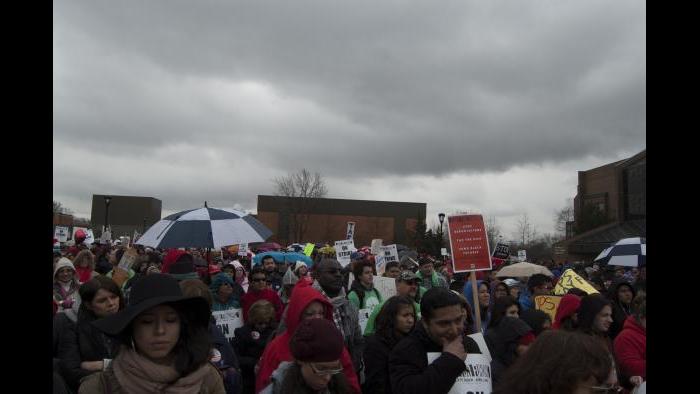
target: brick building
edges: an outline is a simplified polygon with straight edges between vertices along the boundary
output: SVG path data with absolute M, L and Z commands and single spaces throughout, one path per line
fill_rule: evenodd
M 122 196 L 110 195 L 111 199 L 109 204 L 108 215 L 108 223 L 112 231 L 112 239 L 125 235 L 132 236 L 135 231 L 142 233 L 149 227 L 161 219 L 162 208 L 162 204 L 161 200 L 151 197 L 127 196 Z M 91 221 L 95 238 L 101 237 L 103 227 L 105 223 L 105 214 L 106 210 L 105 195 L 92 195 Z
M 370 245 L 372 238 L 382 238 L 385 245 L 394 243 L 401 244 L 408 244 L 419 221 L 425 221 L 426 213 L 426 203 L 420 203 L 337 199 L 309 199 L 262 195 L 258 195 L 257 218 L 274 233 L 268 240 L 285 245 L 297 242 L 328 242 L 332 245 L 334 241 L 346 239 L 347 222 L 355 222 L 354 238 L 356 246 Z M 300 223 L 304 225 L 302 231 L 298 231 Z

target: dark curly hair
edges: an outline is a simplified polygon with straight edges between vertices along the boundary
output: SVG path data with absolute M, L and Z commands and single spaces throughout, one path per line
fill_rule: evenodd
M 391 348 L 402 338 L 396 335 L 395 325 L 396 317 L 402 305 L 410 306 L 416 318 L 414 321 L 414 327 L 417 320 L 417 315 L 413 301 L 408 296 L 393 296 L 386 301 L 379 312 L 375 320 L 375 332 L 377 336 Z

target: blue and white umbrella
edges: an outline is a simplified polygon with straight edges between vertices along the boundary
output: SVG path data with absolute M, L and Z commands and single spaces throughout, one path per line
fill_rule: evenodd
M 256 219 L 248 214 L 237 210 L 225 208 L 210 208 L 205 206 L 204 208 L 183 211 L 166 217 L 153 225 L 138 239 L 137 244 L 156 248 L 182 248 L 186 247 L 199 248 L 219 248 L 223 246 L 245 243 L 262 242 L 272 235 L 272 231 Z
M 619 240 L 611 246 L 602 251 L 593 261 L 603 264 L 619 266 L 638 267 L 646 265 L 646 242 L 644 237 L 635 237 L 633 238 L 627 238 Z

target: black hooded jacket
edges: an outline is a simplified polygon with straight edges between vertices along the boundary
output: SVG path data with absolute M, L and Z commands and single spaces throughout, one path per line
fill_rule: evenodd
M 610 284 L 608 297 L 612 304 L 612 317 L 613 321 L 610 327 L 608 335 L 612 341 L 622 330 L 626 318 L 632 314 L 631 303 L 628 305 L 623 304 L 618 297 L 618 291 L 619 287 L 625 285 L 630 288 L 634 298 L 636 295 L 636 290 L 629 282 L 623 279 L 617 279 Z
M 519 339 L 532 330 L 523 320 L 513 317 L 505 316 L 496 327 L 489 329 L 485 336 L 485 341 L 488 347 L 492 357 L 491 367 L 492 373 L 493 384 L 502 376 L 506 369 L 516 361 L 517 357 L 516 351 Z

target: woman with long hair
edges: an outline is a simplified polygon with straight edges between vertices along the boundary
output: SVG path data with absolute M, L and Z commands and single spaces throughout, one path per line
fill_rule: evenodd
M 95 372 L 103 370 L 116 355 L 119 345 L 91 324 L 93 321 L 115 314 L 124 307 L 124 301 L 122 293 L 118 285 L 111 279 L 104 276 L 97 276 L 82 285 L 78 290 L 82 301 L 79 309 L 77 322 L 75 329 L 65 333 L 60 342 L 59 351 L 61 370 L 68 384 L 73 390 L 77 390 L 81 379 Z
M 491 317 L 489 325 L 489 330 L 494 328 L 498 326 L 503 317 L 508 316 L 516 318 L 519 318 L 520 306 L 518 302 L 513 298 L 508 295 L 500 297 L 496 299 L 491 308 Z
M 115 359 L 103 371 L 91 375 L 82 382 L 78 393 L 225 393 L 223 381 L 216 368 L 209 363 L 211 344 L 208 328 L 211 311 L 205 299 L 199 296 L 189 297 L 184 296 L 175 277 L 163 274 L 150 274 L 133 285 L 129 306 L 116 314 L 97 320 L 93 324 L 102 331 L 116 338 L 121 346 Z
M 373 335 L 365 338 L 364 358 L 365 366 L 365 380 L 362 392 L 382 394 L 392 392 L 390 383 L 389 368 L 389 354 L 399 340 L 412 331 L 416 323 L 416 309 L 412 300 L 406 296 L 393 296 L 386 301 L 381 308 L 375 320 L 375 331 Z
M 90 250 L 85 249 L 79 252 L 73 261 L 73 264 L 79 278 L 79 281 L 82 285 L 99 274 L 95 270 L 95 258 Z

